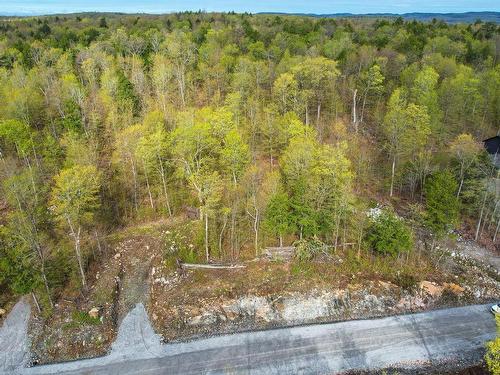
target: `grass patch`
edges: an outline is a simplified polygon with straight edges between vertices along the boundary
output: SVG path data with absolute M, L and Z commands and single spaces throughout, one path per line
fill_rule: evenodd
M 290 270 L 291 275 L 296 277 L 300 277 L 311 278 L 314 276 L 315 272 L 314 266 L 309 262 L 305 261 L 297 261 L 292 264 Z
M 72 322 L 76 323 L 78 325 L 96 325 L 101 324 L 101 322 L 99 318 L 94 318 L 90 316 L 87 312 L 77 310 L 72 312 Z
M 411 291 L 416 289 L 418 281 L 418 279 L 413 275 L 405 272 L 401 273 L 400 274 L 399 271 L 394 279 L 394 283 L 399 286 L 406 290 Z

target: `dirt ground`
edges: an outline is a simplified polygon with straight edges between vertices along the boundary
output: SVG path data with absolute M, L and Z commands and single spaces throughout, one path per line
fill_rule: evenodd
M 149 288 L 149 272 L 155 257 L 161 260 L 161 247 L 157 235 L 157 226 L 161 226 L 162 222 L 142 225 L 134 228 L 132 232 L 125 230 L 114 234 L 107 239 L 107 246 L 101 257 L 100 268 L 93 265 L 88 278 L 89 289 L 86 294 L 70 292 L 63 293 L 66 297 L 58 301 L 51 317 L 46 320 L 38 316 L 34 316 L 31 323 L 32 347 L 38 363 L 43 363 L 104 355 L 117 335 L 117 327 L 126 314 L 138 303 L 147 303 Z M 94 308 L 98 309 L 98 319 L 90 318 L 88 312 Z
M 198 270 L 180 271 L 175 263 L 179 253 L 187 259 L 194 259 L 193 252 L 197 245 L 190 231 L 190 224 L 183 217 L 170 220 L 145 224 L 125 229 L 108 236 L 99 267 L 92 265 L 89 274 L 89 290 L 85 293 L 62 293 L 67 297 L 59 300 L 51 317 L 44 319 L 35 315 L 31 323 L 32 350 L 39 363 L 44 363 L 96 356 L 106 354 L 117 334 L 117 327 L 127 312 L 140 302 L 144 304 L 156 332 L 162 336 L 164 341 L 175 341 L 221 333 L 280 325 L 280 316 L 286 316 L 287 311 L 302 313 L 301 304 L 313 311 L 326 297 L 331 309 L 341 308 L 342 313 L 335 315 L 319 312 L 317 316 L 303 322 L 360 318 L 489 301 L 494 296 L 500 296 L 500 278 L 484 271 L 484 266 L 466 254 L 459 257 L 453 255 L 456 250 L 452 244 L 446 244 L 449 248 L 438 247 L 435 253 L 428 253 L 422 246 L 407 257 L 397 259 L 378 257 L 371 254 L 347 249 L 339 251 L 330 258 L 303 263 L 263 259 L 249 259 L 243 262 L 245 268 L 226 270 Z M 433 298 L 419 289 L 422 281 L 439 290 Z M 93 307 L 99 310 L 97 319 L 90 318 L 88 313 Z

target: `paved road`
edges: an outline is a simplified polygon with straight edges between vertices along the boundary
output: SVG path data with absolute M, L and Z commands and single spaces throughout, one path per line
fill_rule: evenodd
M 124 353 L 120 358 L 116 352 L 106 357 L 55 365 L 43 366 L 21 370 L 22 374 L 144 374 L 148 375 L 169 374 L 330 374 L 352 369 L 373 369 L 394 366 L 406 367 L 416 363 L 442 361 L 458 355 L 464 361 L 478 355 L 486 341 L 494 338 L 496 330 L 494 319 L 488 311 L 487 304 L 371 320 L 353 321 L 227 335 L 185 343 L 163 345 L 135 353 Z
M 29 348 L 30 346 L 27 332 L 28 328 L 28 323 L 31 309 L 29 304 L 25 298 L 22 298 L 14 307 L 0 328 L 0 374 L 3 370 L 7 373 L 11 372 L 16 367 L 25 365 L 30 361 Z

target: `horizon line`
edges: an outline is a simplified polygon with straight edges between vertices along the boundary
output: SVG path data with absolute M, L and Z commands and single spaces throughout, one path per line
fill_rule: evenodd
M 150 15 L 155 16 L 182 13 L 230 14 L 231 13 L 238 14 L 261 15 L 290 15 L 313 16 L 320 17 L 325 16 L 395 16 L 418 15 L 455 15 L 478 14 L 496 14 L 500 15 L 500 11 L 496 10 L 473 11 L 455 12 L 433 12 L 417 11 L 400 13 L 390 12 L 375 12 L 359 13 L 345 12 L 325 13 L 303 12 L 270 11 L 250 12 L 246 11 L 244 12 L 231 10 L 219 11 L 210 11 L 200 9 L 196 10 L 183 10 L 175 11 L 153 12 L 141 12 L 115 11 L 99 11 L 99 10 L 60 12 L 49 13 L 33 12 L 0 12 L 0 17 L 19 17 L 42 16 L 72 15 L 85 14 L 101 14 L 134 15 Z

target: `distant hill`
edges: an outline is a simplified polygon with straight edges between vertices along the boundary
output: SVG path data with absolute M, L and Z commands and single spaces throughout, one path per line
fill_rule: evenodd
M 372 13 L 362 14 L 344 13 L 322 14 L 301 14 L 297 13 L 293 15 L 299 15 L 315 17 L 342 18 L 359 18 L 363 17 L 370 18 L 394 18 L 401 17 L 406 20 L 431 21 L 434 19 L 442 20 L 448 23 L 469 23 L 474 22 L 479 19 L 485 22 L 491 22 L 500 23 L 500 12 L 485 11 L 483 12 L 448 13 L 419 13 L 417 12 L 400 14 L 388 13 Z M 265 13 L 268 14 L 290 14 L 288 13 Z
M 479 19 L 485 22 L 492 22 L 500 24 L 500 12 L 487 11 L 481 12 L 449 13 L 421 13 L 417 12 L 400 14 L 392 13 L 368 13 L 364 14 L 344 13 L 321 14 L 309 13 L 264 12 L 261 12 L 256 14 L 279 15 L 290 15 L 316 17 L 320 18 L 324 17 L 331 18 L 394 18 L 401 17 L 406 20 L 431 21 L 434 19 L 442 20 L 448 23 L 472 23 Z M 97 16 L 104 14 L 116 16 L 125 15 L 146 15 L 157 16 L 162 14 L 134 13 L 108 12 L 74 12 L 76 13 L 50 14 L 50 16 L 61 15 L 84 15 Z M 19 14 L 20 13 L 2 12 L 0 9 L 0 17 L 22 17 L 39 16 L 38 14 L 27 12 Z

